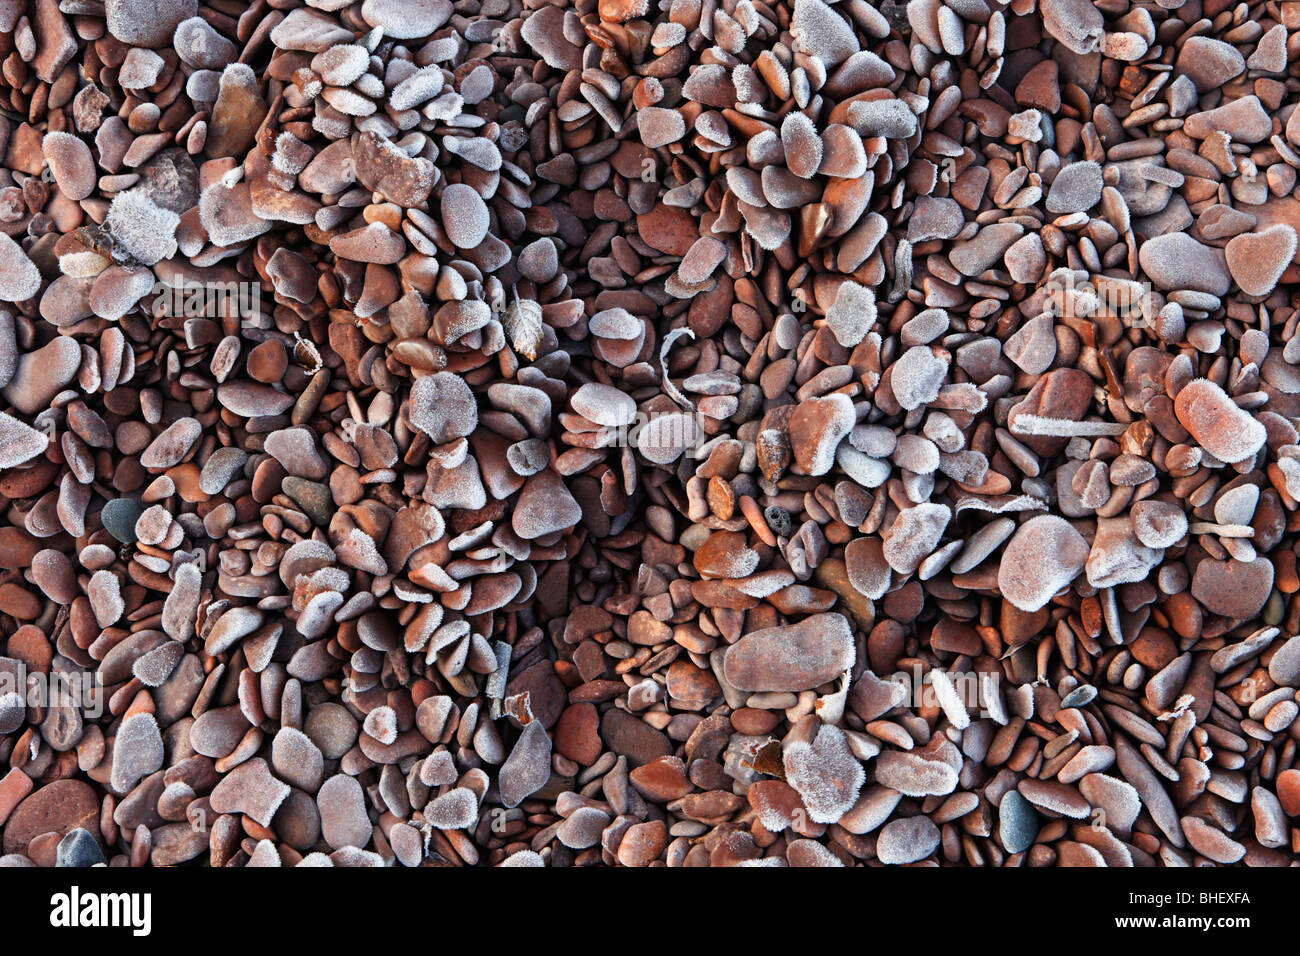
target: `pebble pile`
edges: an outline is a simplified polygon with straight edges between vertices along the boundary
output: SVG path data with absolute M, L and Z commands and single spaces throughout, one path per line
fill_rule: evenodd
M 1300 1 L 1195 0 L 217 0 L 0 0 L 0 866 L 1291 866 L 1300 851 Z

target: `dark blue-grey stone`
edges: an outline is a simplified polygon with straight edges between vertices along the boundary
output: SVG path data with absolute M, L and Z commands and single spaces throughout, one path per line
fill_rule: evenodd
M 101 512 L 101 521 L 105 529 L 122 543 L 132 543 L 136 541 L 135 525 L 140 515 L 144 510 L 138 502 L 130 498 L 116 498 L 107 502 Z
M 999 808 L 999 838 L 1005 850 L 1012 854 L 1023 852 L 1032 846 L 1040 828 L 1038 814 L 1028 800 L 1016 790 L 1010 790 L 1003 796 Z
M 85 828 L 77 828 L 68 832 L 59 842 L 56 849 L 56 867 L 84 868 L 107 862 L 97 840 Z

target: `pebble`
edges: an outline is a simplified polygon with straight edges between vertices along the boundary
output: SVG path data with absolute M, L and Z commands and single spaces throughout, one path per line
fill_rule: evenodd
M 443 226 L 449 239 L 460 249 L 475 249 L 488 234 L 489 218 L 487 206 L 473 188 L 464 184 L 451 184 L 444 190 L 440 202 Z
M 851 628 L 846 618 L 837 612 L 811 615 L 802 622 L 752 631 L 728 648 L 724 660 L 724 672 L 729 683 L 738 689 L 751 692 L 800 691 L 814 688 L 828 682 L 852 666 L 855 659 Z
M 1222 296 L 1228 292 L 1232 280 L 1223 251 L 1202 244 L 1184 233 L 1173 233 L 1149 239 L 1139 248 L 1139 262 L 1143 270 L 1160 290 L 1188 290 Z
M 1045 606 L 1057 592 L 1071 583 L 1085 567 L 1091 549 L 1083 536 L 1064 519 L 1049 515 L 1033 516 L 1018 528 L 1007 544 L 998 570 L 998 585 L 1004 597 L 1022 611 L 1034 612 Z
M 349 847 L 364 848 L 369 844 L 372 836 L 372 826 L 366 811 L 364 792 L 355 778 L 339 773 L 325 780 L 315 798 L 320 816 L 322 838 L 334 849 Z
M 898 865 L 913 863 L 924 859 L 934 852 L 940 841 L 940 830 L 928 817 L 919 815 L 913 817 L 894 819 L 881 828 L 877 841 L 877 857 L 883 864 Z
M 269 826 L 276 811 L 290 791 L 289 787 L 272 775 L 265 760 L 258 756 L 240 764 L 223 776 L 210 795 L 210 801 L 213 811 L 219 813 L 243 813 L 263 826 Z
M 1207 379 L 1197 379 L 1189 383 L 1179 391 L 1174 403 L 1174 410 L 1178 420 L 1198 443 L 1219 460 L 1229 463 L 1241 462 L 1254 456 L 1264 444 L 1267 436 L 1263 425 L 1241 408 L 1215 383 Z
M 1047 195 L 1046 205 L 1049 212 L 1057 214 L 1084 212 L 1096 205 L 1100 200 L 1104 183 L 1102 170 L 1098 162 L 1084 161 L 1067 165 L 1058 172 Z
M 55 862 L 56 867 L 91 867 L 107 863 L 99 842 L 88 830 L 78 827 L 67 832 L 58 843 Z
M 1225 248 L 1226 263 L 1233 279 L 1244 294 L 1254 296 L 1265 296 L 1272 292 L 1285 270 L 1291 263 L 1296 252 L 1297 240 L 1295 229 L 1285 224 L 1279 224 L 1261 232 L 1240 234 L 1230 239 Z

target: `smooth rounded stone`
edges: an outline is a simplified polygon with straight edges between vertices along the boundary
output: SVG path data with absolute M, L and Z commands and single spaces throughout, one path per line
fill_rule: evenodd
M 1219 864 L 1228 865 L 1238 862 L 1246 853 L 1245 847 L 1199 817 L 1195 816 L 1187 816 L 1182 818 L 1183 831 L 1191 847 L 1203 856 Z
M 1037 375 L 1046 371 L 1055 359 L 1057 350 L 1054 317 L 1049 313 L 1045 313 L 1024 324 L 1004 342 L 1004 354 L 1024 372 L 1031 375 Z
M 1220 495 L 1214 505 L 1214 515 L 1217 522 L 1225 524 L 1249 524 L 1253 516 L 1260 497 L 1260 489 L 1256 485 L 1247 484 L 1232 488 Z
M 1251 95 L 1236 99 L 1216 108 L 1188 116 L 1184 123 L 1183 132 L 1196 139 L 1205 139 L 1218 132 L 1226 132 L 1235 142 L 1248 143 L 1262 142 L 1271 135 L 1272 121 L 1257 96 Z
M 196 419 L 189 417 L 179 419 L 158 435 L 140 457 L 141 467 L 153 469 L 167 469 L 182 462 L 198 440 L 202 432 L 202 427 Z
M 58 844 L 56 851 L 56 867 L 65 868 L 81 868 L 107 864 L 107 861 L 97 838 L 84 828 L 78 827 L 65 834 Z
M 467 250 L 476 248 L 488 234 L 490 222 L 488 208 L 478 193 L 470 186 L 460 183 L 447 185 L 440 199 L 441 221 L 448 238 L 457 248 Z
M 417 379 L 411 389 L 409 415 L 411 424 L 428 435 L 437 444 L 443 444 L 470 434 L 478 424 L 477 404 L 469 387 L 460 376 L 450 372 L 441 372 Z
M 499 864 L 499 868 L 546 868 L 545 859 L 539 854 L 531 850 L 519 850 L 513 853 Z
M 255 757 L 238 765 L 220 780 L 212 792 L 210 800 L 213 811 L 219 813 L 244 813 L 264 826 L 270 826 L 274 814 L 291 789 L 271 774 L 265 759 Z
M 1039 820 L 1038 813 L 1030 802 L 1016 790 L 1009 790 L 1003 796 L 998 808 L 999 812 L 998 838 L 1006 852 L 1013 854 L 1025 852 L 1033 844 L 1039 831 Z
M 173 47 L 182 61 L 198 70 L 220 70 L 238 58 L 238 50 L 233 42 L 219 33 L 201 17 L 193 16 L 178 23 L 173 36 Z
M 320 840 L 320 821 L 319 812 L 313 796 L 300 790 L 292 789 L 275 814 L 272 827 L 278 837 L 290 846 L 302 852 L 309 850 Z
M 31 570 L 33 581 L 50 600 L 62 605 L 72 604 L 80 592 L 75 571 L 70 558 L 62 552 L 51 549 L 44 549 L 33 556 Z
M 1103 185 L 1103 174 L 1099 164 L 1092 161 L 1081 161 L 1063 167 L 1053 181 L 1046 200 L 1047 211 L 1057 215 L 1088 211 L 1100 201 Z
M 896 99 L 863 100 L 850 102 L 847 111 L 849 123 L 854 130 L 863 137 L 880 136 L 895 139 L 909 138 L 916 132 L 918 121 L 916 115 L 904 101 Z
M 1236 620 L 1251 619 L 1262 610 L 1272 590 L 1274 579 L 1274 568 L 1272 562 L 1261 556 L 1252 561 L 1246 562 L 1230 559 L 1223 561 L 1207 558 L 1198 563 L 1193 574 L 1190 591 L 1193 597 L 1212 613 Z
M 811 741 L 797 740 L 785 743 L 782 756 L 787 783 L 797 791 L 810 819 L 817 823 L 834 823 L 853 808 L 865 779 L 865 771 L 851 751 L 845 733 L 833 725 L 819 723 Z
M 582 509 L 559 475 L 549 468 L 528 478 L 521 490 L 511 517 L 511 524 L 516 534 L 524 540 L 532 540 L 570 528 L 582 518 Z
M 90 601 L 95 618 L 101 627 L 108 627 L 120 619 L 125 610 L 125 606 L 121 591 L 121 582 L 117 575 L 107 570 L 99 570 L 94 573 L 87 588 L 87 596 Z
M 599 732 L 600 715 L 593 704 L 580 702 L 568 706 L 561 715 L 554 729 L 553 744 L 557 753 L 585 767 L 595 764 L 601 754 L 602 748 Z
M 1150 548 L 1138 539 L 1132 521 L 1127 517 L 1108 518 L 1098 517 L 1097 528 L 1085 567 L 1088 583 L 1095 588 L 1107 588 L 1126 583 L 1137 583 L 1145 580 L 1151 570 L 1159 565 L 1164 556 L 1163 550 Z
M 0 413 L 0 468 L 12 468 L 22 464 L 43 453 L 51 443 L 47 435 L 6 414 Z
M 458 787 L 436 798 L 427 805 L 424 811 L 425 818 L 434 827 L 441 830 L 458 830 L 470 828 L 478 818 L 478 799 L 474 791 L 464 787 Z
M 519 35 L 551 68 L 562 71 L 572 71 L 581 69 L 581 49 L 567 39 L 565 28 L 565 11 L 558 6 L 546 5 L 535 10 L 525 18 Z
M 947 256 L 953 267 L 967 277 L 976 277 L 991 268 L 1002 259 L 1009 248 L 1024 235 L 1024 227 L 1017 223 L 994 223 L 984 227 L 971 239 L 955 243 Z
M 73 133 L 53 131 L 45 134 L 42 143 L 42 150 L 59 189 L 68 199 L 79 201 L 89 196 L 95 188 L 96 180 L 95 165 L 88 145 Z
M 501 767 L 498 777 L 498 785 L 503 805 L 511 809 L 543 787 L 551 776 L 551 740 L 540 720 L 533 720 L 525 726 L 509 756 Z
M 617 855 L 618 862 L 624 867 L 646 867 L 661 856 L 667 843 L 667 828 L 663 821 L 655 820 L 649 822 L 637 823 L 628 828 L 619 843 Z
M 817 173 L 823 159 L 823 148 L 821 139 L 812 120 L 802 113 L 796 111 L 787 114 L 782 122 L 780 135 L 785 156 L 787 169 L 795 176 L 804 179 L 810 178 Z
M 875 759 L 874 766 L 875 782 L 907 796 L 918 797 L 949 794 L 957 787 L 958 773 L 948 764 L 940 760 L 927 759 L 919 753 L 911 751 L 884 751 Z
M 190 730 L 191 745 L 197 753 L 217 760 L 232 753 L 250 726 L 237 706 L 228 706 L 205 711 L 196 718 Z
M 554 278 L 559 268 L 559 261 L 555 243 L 549 239 L 539 239 L 524 247 L 519 254 L 517 262 L 520 274 L 534 282 L 545 283 Z
M 362 726 L 363 731 L 369 736 L 386 745 L 394 743 L 398 735 L 396 715 L 392 708 L 385 705 L 373 709 L 367 714 Z
M 1047 264 L 1047 257 L 1041 237 L 1036 231 L 1023 236 L 1010 245 L 1004 254 L 1004 263 L 1013 281 L 1027 284 L 1036 282 L 1040 279 Z
M 834 302 L 826 312 L 826 322 L 840 344 L 846 348 L 852 348 L 860 344 L 876 323 L 877 313 L 875 294 L 872 289 L 850 280 L 839 285 Z
M 921 196 L 916 199 L 912 216 L 908 219 L 907 234 L 908 241 L 915 243 L 928 241 L 934 239 L 950 239 L 956 236 L 964 224 L 964 217 L 961 207 L 955 200 L 946 197 L 940 198 Z
M 248 459 L 248 454 L 241 449 L 233 447 L 222 447 L 215 450 L 204 463 L 199 478 L 199 488 L 205 495 L 219 495 L 225 488 L 242 470 Z
M 619 427 L 632 424 L 636 417 L 637 409 L 635 401 L 625 393 L 613 386 L 591 381 L 580 386 L 570 399 L 573 409 L 591 422 L 606 427 Z
M 600 842 L 601 833 L 610 822 L 610 818 L 608 814 L 594 807 L 579 807 L 562 822 L 556 834 L 561 843 L 572 849 L 584 849 L 594 846 Z
M 904 346 L 911 347 L 915 345 L 928 344 L 948 332 L 951 327 L 951 319 L 945 309 L 932 308 L 921 311 L 906 322 L 900 331 L 900 341 Z
M 1103 37 L 1104 25 L 1101 13 L 1090 0 L 1048 0 L 1039 6 L 1044 30 L 1072 52 L 1081 56 L 1089 54 L 1099 49 Z
M 277 775 L 291 785 L 309 792 L 315 792 L 320 785 L 324 775 L 324 759 L 320 749 L 304 732 L 290 727 L 282 727 L 276 734 L 272 743 L 272 765 Z
M 222 406 L 234 414 L 247 418 L 268 417 L 278 415 L 288 410 L 294 403 L 294 397 L 264 384 L 242 381 L 222 383 L 217 390 L 217 397 Z
M 108 32 L 123 44 L 153 48 L 163 47 L 171 42 L 177 24 L 197 14 L 197 0 L 106 0 L 104 7 Z
M 391 265 L 400 261 L 406 253 L 406 244 L 401 235 L 390 229 L 382 222 L 374 222 L 366 226 L 329 238 L 329 249 L 339 257 L 356 262 L 380 265 Z
M 1222 296 L 1228 292 L 1232 281 L 1224 254 L 1221 250 L 1204 245 L 1184 233 L 1171 233 L 1149 239 L 1140 246 L 1139 261 L 1142 269 L 1157 287 L 1164 291 L 1191 290 Z
M 684 117 L 679 110 L 656 107 L 644 107 L 636 112 L 638 129 L 643 145 L 650 149 L 657 149 L 679 140 L 686 134 L 686 125 Z
M 851 627 L 843 615 L 836 613 L 822 613 L 813 615 L 798 623 L 760 629 L 747 634 L 728 648 L 724 657 L 723 669 L 727 682 L 741 691 L 761 692 L 801 691 L 815 688 L 835 678 L 853 666 L 856 656 Z
M 112 320 L 119 320 L 155 287 L 154 273 L 143 267 L 125 268 L 111 265 L 95 279 L 90 294 L 89 302 L 96 315 Z
M 184 644 L 176 639 L 162 644 L 138 658 L 132 666 L 132 674 L 147 687 L 158 687 L 166 682 L 184 656 Z M 184 566 L 193 569 L 193 564 Z
M 1022 611 L 1033 612 L 1045 606 L 1057 592 L 1068 585 L 1084 570 L 1090 550 L 1087 542 L 1075 528 L 1062 518 L 1054 515 L 1036 515 L 1021 525 L 1006 546 L 998 571 L 998 586 L 1004 598 Z
M 1232 44 L 1207 36 L 1192 36 L 1184 42 L 1175 61 L 1175 70 L 1191 79 L 1199 92 L 1206 92 L 1220 87 L 1245 71 L 1246 65 L 1242 55 Z
M 410 157 L 388 139 L 366 129 L 357 139 L 350 153 L 346 150 L 331 153 L 340 144 L 334 144 L 323 149 L 299 177 L 305 187 L 321 192 L 339 191 L 355 180 L 404 208 L 423 207 L 434 185 L 436 170 L 432 162 L 423 156 Z
M 437 31 L 451 18 L 454 8 L 450 0 L 365 0 L 361 7 L 361 17 L 369 26 L 381 28 L 384 35 L 392 39 L 407 40 L 428 37 Z
M 913 863 L 930 856 L 940 843 L 940 830 L 929 817 L 918 815 L 913 817 L 891 820 L 881 828 L 877 840 L 877 857 L 883 864 L 894 865 Z
M 149 859 L 151 865 L 157 867 L 173 867 L 197 858 L 210 848 L 210 833 L 200 829 L 188 822 L 159 825 L 151 830 L 152 847 Z
M 1251 296 L 1266 296 L 1273 291 L 1286 268 L 1291 264 L 1297 248 L 1296 230 L 1283 222 L 1258 233 L 1243 233 L 1230 239 L 1225 248 L 1226 263 L 1233 279 L 1244 293 Z
M 891 568 L 883 553 L 883 543 L 878 537 L 862 537 L 852 541 L 846 546 L 844 555 L 846 568 L 850 584 L 861 593 L 872 600 L 879 600 L 884 597 L 891 584 Z
M 1271 348 L 1267 350 L 1260 366 L 1260 374 L 1264 381 L 1279 391 L 1289 395 L 1300 394 L 1300 366 L 1293 365 L 1286 360 L 1286 349 Z
M 812 475 L 826 474 L 834 464 L 836 448 L 852 429 L 856 418 L 852 400 L 842 393 L 836 393 L 831 395 L 806 399 L 798 404 L 789 419 L 789 443 L 796 463 L 805 474 Z
M 1130 517 L 1136 537 L 1145 546 L 1156 549 L 1173 547 L 1186 535 L 1189 525 L 1186 514 L 1179 505 L 1155 499 L 1148 499 L 1135 503 L 1130 510 Z
M 900 574 L 911 574 L 936 549 L 951 519 L 951 510 L 944 504 L 924 503 L 901 511 L 891 527 L 883 545 L 882 555 L 891 568 Z
M 660 757 L 672 755 L 673 747 L 666 735 L 630 713 L 617 709 L 604 711 L 600 719 L 600 736 L 608 749 L 614 753 L 627 758 L 628 765 L 634 767 L 648 763 Z
M 790 867 L 818 867 L 841 868 L 845 865 L 842 860 L 823 844 L 811 839 L 801 839 L 788 842 L 786 849 L 786 859 Z
M 907 349 L 889 369 L 890 384 L 898 404 L 904 409 L 909 411 L 934 401 L 938 396 L 948 374 L 949 361 L 945 355 L 937 354 L 933 347 L 926 345 L 918 345 Z
M 369 844 L 373 834 L 373 828 L 366 810 L 365 795 L 358 781 L 353 777 L 341 773 L 331 777 L 322 784 L 316 798 L 317 806 L 320 814 L 322 838 L 334 849 L 348 846 L 363 848 Z
M 32 298 L 39 292 L 42 280 L 39 270 L 27 255 L 23 248 L 6 233 L 0 232 L 0 301 L 13 302 L 22 302 Z
M 1288 687 L 1300 686 L 1300 637 L 1291 637 L 1274 654 L 1269 663 L 1269 676 L 1278 685 Z
M 47 408 L 54 397 L 76 378 L 82 359 L 81 349 L 73 338 L 60 335 L 34 351 L 22 355 L 18 360 L 14 375 L 1 394 L 20 414 L 32 416 Z M 0 241 L 0 276 L 12 276 L 3 260 L 3 241 Z
M 1011 536 L 1018 526 L 1012 518 L 1002 517 L 989 522 L 967 537 L 965 547 L 949 566 L 953 573 L 965 573 L 974 569 L 998 547 Z
M 370 64 L 370 54 L 366 47 L 355 44 L 340 44 L 323 51 L 312 58 L 311 65 L 313 70 L 319 73 L 323 82 L 329 85 L 342 87 L 351 85 L 366 72 Z
M 1250 459 L 1264 446 L 1267 436 L 1265 428 L 1250 412 L 1240 408 L 1220 386 L 1207 379 L 1197 379 L 1185 385 L 1174 400 L 1174 410 L 1179 422 L 1203 448 L 1220 461 L 1232 464 Z
M 225 611 L 208 632 L 205 644 L 205 652 L 210 656 L 215 656 L 228 650 L 260 627 L 264 619 L 263 613 L 254 607 L 234 606 Z
M 111 786 L 120 793 L 126 793 L 142 778 L 158 770 L 162 765 L 164 757 L 163 741 L 155 718 L 151 714 L 141 713 L 128 716 L 119 727 L 115 740 L 110 781 Z
M 236 62 L 224 67 L 220 76 L 217 99 L 212 107 L 205 143 L 205 153 L 212 158 L 240 156 L 253 144 L 258 126 L 266 116 L 267 105 L 261 93 L 257 75 L 248 64 Z M 253 195 L 249 192 L 250 205 Z M 215 239 L 210 230 L 210 238 Z
M 278 461 L 290 475 L 317 481 L 325 479 L 329 473 L 329 466 L 317 450 L 315 434 L 308 428 L 297 427 L 273 431 L 265 437 L 264 450 Z
M 819 0 L 795 0 L 790 29 L 798 48 L 821 61 L 826 66 L 834 66 L 843 62 L 860 50 L 860 44 L 851 23 L 840 15 L 835 7 L 831 7 Z
M 307 714 L 303 728 L 304 733 L 326 758 L 333 760 L 341 758 L 355 744 L 359 730 L 358 722 L 348 709 L 334 702 L 326 702 L 313 707 Z
M 1283 810 L 1288 816 L 1295 817 L 1300 816 L 1300 769 L 1292 768 L 1277 774 L 1276 787 L 1277 796 Z
M 710 237 L 702 237 L 693 243 L 679 265 L 677 276 L 683 282 L 693 284 L 707 282 L 721 263 L 727 258 L 727 248 L 725 244 Z

